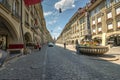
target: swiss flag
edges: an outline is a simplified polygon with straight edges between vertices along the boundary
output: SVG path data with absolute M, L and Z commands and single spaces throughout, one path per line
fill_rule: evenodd
M 36 4 L 42 2 L 42 0 L 24 0 L 25 5 L 27 6 Z

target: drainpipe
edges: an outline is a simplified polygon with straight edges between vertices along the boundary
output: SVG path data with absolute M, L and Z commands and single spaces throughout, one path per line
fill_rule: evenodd
M 23 17 L 22 19 L 23 13 L 23 6 L 22 8 L 23 4 L 23 0 L 21 0 L 21 25 L 20 23 L 22 35 L 23 39 L 22 37 L 23 41 L 23 49 L 24 47 L 23 51 L 24 55 L 26 52 L 26 47 L 24 34 L 23 27 Z

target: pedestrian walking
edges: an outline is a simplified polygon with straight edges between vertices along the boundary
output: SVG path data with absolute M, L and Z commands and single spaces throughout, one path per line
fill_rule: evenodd
M 78 40 L 76 40 L 76 44 L 75 49 L 76 47 L 76 53 L 79 54 L 79 50 L 80 44 L 79 45 Z
M 0 48 L 1 50 L 3 46 L 3 42 L 1 41 L 0 41 Z
M 37 45 L 37 49 L 39 49 L 39 52 L 41 50 L 41 46 L 38 42 Z
M 66 43 L 64 43 L 64 49 L 66 49 Z

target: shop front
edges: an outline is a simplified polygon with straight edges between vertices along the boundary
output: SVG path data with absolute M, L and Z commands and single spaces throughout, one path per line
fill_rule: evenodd
M 110 44 L 112 44 L 114 46 L 120 46 L 120 34 L 115 34 L 110 36 L 109 35 L 107 43 Z

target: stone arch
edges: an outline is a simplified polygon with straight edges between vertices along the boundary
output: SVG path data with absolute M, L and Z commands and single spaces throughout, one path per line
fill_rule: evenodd
M 120 34 L 120 33 L 115 33 L 107 35 L 107 39 L 108 39 L 112 36 L 119 36 Z
M 9 49 L 9 44 L 13 44 L 18 42 L 19 38 L 17 30 L 16 31 L 14 24 L 9 20 L 11 19 L 9 19 L 5 16 L 0 13 L 0 40 L 1 40 L 3 44 L 1 49 L 6 50 L 8 47 Z
M 78 44 L 79 43 L 77 38 L 75 41 L 75 44 Z
M 107 43 L 109 44 L 113 44 L 115 46 L 120 46 L 120 33 L 115 33 L 117 34 L 112 34 L 108 36 L 107 37 Z
M 72 40 L 72 44 L 74 44 L 74 40 Z
M 18 36 L 19 38 L 17 30 L 13 27 L 15 27 L 9 19 L 6 18 L 8 17 L 6 17 L 1 14 L 0 15 L 0 34 L 7 35 L 9 38 L 10 36 L 12 40 L 18 40 Z
M 27 31 L 24 35 L 25 42 L 27 43 L 32 42 L 32 37 L 30 33 L 28 32 Z
M 37 36 L 35 36 L 34 39 L 35 39 L 35 43 L 39 42 Z

